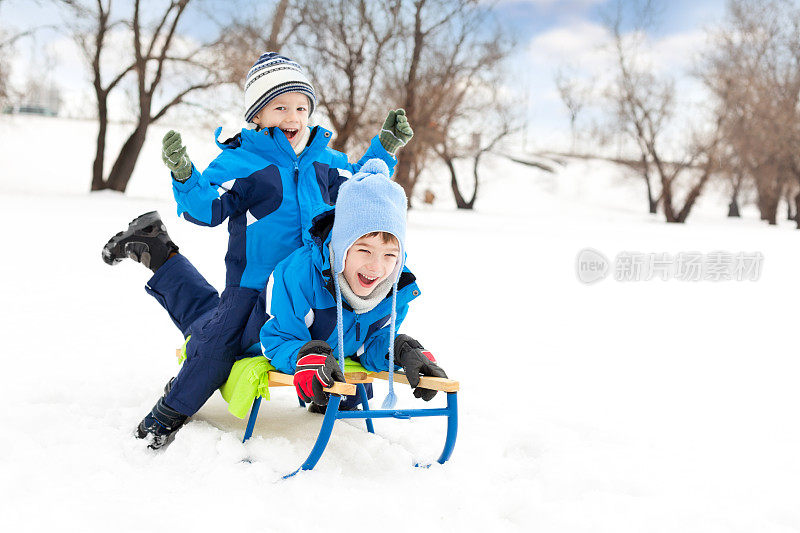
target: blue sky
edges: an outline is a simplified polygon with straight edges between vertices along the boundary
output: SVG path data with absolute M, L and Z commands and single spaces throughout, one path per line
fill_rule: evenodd
M 562 130 L 566 125 L 566 111 L 560 103 L 553 80 L 555 71 L 565 65 L 588 72 L 602 68 L 603 58 L 596 52 L 608 35 L 602 27 L 601 13 L 613 5 L 614 1 L 596 0 L 499 0 L 496 5 L 498 19 L 515 33 L 519 47 L 514 58 L 515 73 L 513 84 L 525 94 L 525 110 L 532 129 L 547 132 Z M 662 69 L 679 80 L 686 79 L 688 70 L 692 67 L 691 58 L 702 40 L 703 29 L 722 20 L 725 10 L 726 0 L 660 0 L 660 13 L 655 25 L 648 31 Z M 56 24 L 59 20 L 51 4 L 26 0 L 6 0 L 0 4 L 0 27 L 24 28 L 35 22 Z M 70 56 L 62 51 L 59 60 L 63 63 L 59 77 L 68 86 L 85 85 L 86 75 L 76 53 Z M 21 46 L 20 55 L 33 54 L 37 48 L 58 38 L 54 32 L 43 32 L 36 43 Z M 22 76 L 20 70 L 31 64 L 36 65 L 37 59 L 31 57 L 16 63 L 18 78 Z M 202 31 L 202 15 L 187 21 L 195 31 Z M 626 12 L 630 12 L 636 1 L 631 0 L 624 2 Z M 262 2 L 263 10 L 269 13 L 269 3 Z M 163 0 L 152 0 L 148 3 L 159 3 Z
M 499 2 L 497 8 L 502 20 L 508 23 L 523 35 L 532 35 L 581 20 L 585 20 L 600 23 L 602 12 L 613 6 L 614 2 L 597 0 L 509 0 Z M 659 21 L 651 33 L 656 37 L 683 32 L 701 27 L 708 22 L 721 19 L 725 11 L 726 0 L 662 0 L 659 4 Z M 635 2 L 624 2 L 629 7 L 625 11 L 630 12 Z
M 600 24 L 602 11 L 610 8 L 615 2 L 606 0 L 500 0 L 495 4 L 499 20 L 514 30 L 522 44 L 538 34 L 560 27 L 569 26 L 583 20 Z M 702 27 L 710 22 L 721 19 L 725 10 L 726 0 L 661 0 L 656 3 L 660 6 L 658 24 L 652 28 L 651 35 L 658 37 L 685 32 Z M 22 28 L 34 23 L 58 23 L 58 18 L 53 7 L 45 3 L 26 0 L 6 0 L 0 4 L 0 28 L 8 26 Z M 195 15 L 189 26 L 201 32 L 205 21 L 203 15 Z M 638 2 L 632 0 L 626 0 L 623 5 L 632 6 Z M 260 2 L 268 13 L 270 2 Z M 205 5 L 211 5 L 215 2 L 228 0 L 209 0 Z
M 559 97 L 554 80 L 556 71 L 566 68 L 579 77 L 587 79 L 607 76 L 612 69 L 607 51 L 609 32 L 603 25 L 603 15 L 616 5 L 615 1 L 591 0 L 500 0 L 497 7 L 500 19 L 513 28 L 521 46 L 514 57 L 514 83 L 521 88 L 522 104 L 526 118 L 525 136 L 532 149 L 559 143 L 563 146 L 568 135 L 568 114 Z M 676 79 L 679 103 L 685 109 L 702 98 L 702 89 L 690 74 L 698 54 L 706 42 L 706 29 L 722 22 L 726 9 L 726 0 L 664 0 L 657 2 L 658 12 L 653 24 L 647 30 L 652 62 L 659 73 Z M 637 1 L 623 2 L 623 20 L 631 20 Z M 630 24 L 623 24 L 623 32 L 632 30 Z

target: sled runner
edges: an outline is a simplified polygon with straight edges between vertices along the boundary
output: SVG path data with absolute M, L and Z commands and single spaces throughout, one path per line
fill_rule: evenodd
M 420 380 L 420 387 L 444 392 L 447 396 L 447 406 L 442 408 L 404 409 L 370 409 L 365 386 L 377 379 L 388 380 L 389 372 L 370 372 L 350 359 L 345 359 L 345 383 L 336 382 L 331 388 L 324 389 L 330 396 L 317 439 L 306 461 L 295 471 L 284 477 L 291 477 L 300 471 L 313 469 L 323 454 L 337 419 L 364 419 L 368 433 L 374 433 L 373 418 L 391 418 L 403 420 L 418 417 L 442 416 L 447 417 L 447 431 L 444 447 L 438 461 L 441 465 L 450 458 L 456 441 L 458 421 L 457 396 L 460 384 L 454 380 L 424 376 Z M 245 443 L 252 435 L 262 399 L 270 399 L 270 387 L 293 387 L 293 376 L 278 372 L 265 357 L 252 357 L 236 361 L 227 382 L 219 390 L 228 404 L 228 410 L 235 416 L 244 419 L 249 409 L 249 416 L 243 439 Z M 339 405 L 343 396 L 358 396 L 362 410 L 340 411 Z M 408 384 L 407 376 L 396 372 L 394 376 L 394 383 Z M 301 407 L 306 405 L 300 400 Z M 415 466 L 430 466 L 419 464 Z

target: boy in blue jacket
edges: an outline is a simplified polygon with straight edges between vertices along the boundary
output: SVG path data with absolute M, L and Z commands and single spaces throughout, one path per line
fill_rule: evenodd
M 308 128 L 308 121 L 316 104 L 314 89 L 298 64 L 273 52 L 262 55 L 248 73 L 245 85 L 245 120 L 255 125 L 223 143 L 216 142 L 223 150 L 202 174 L 192 165 L 179 134 L 171 130 L 163 140 L 162 157 L 173 178 L 172 183 L 179 214 L 193 223 L 213 227 L 228 219 L 229 243 L 226 258 L 226 287 L 220 296 L 178 250 L 155 211 L 132 220 L 128 229 L 112 237 L 103 249 L 103 260 L 112 265 L 127 257 L 144 264 L 154 272 L 145 289 L 163 305 L 185 337 L 192 336 L 186 346 L 187 358 L 177 377 L 169 381 L 161 398 L 137 428 L 136 436 L 150 439 L 150 447 L 157 448 L 206 402 L 212 393 L 225 382 L 234 361 L 246 351 L 258 351 L 258 331 L 266 319 L 263 291 L 270 274 L 278 263 L 306 242 L 304 236 L 314 217 L 335 203 L 339 186 L 369 158 L 378 157 L 391 167 L 395 166 L 394 152 L 414 136 L 402 110 L 391 111 L 380 133 L 357 164 L 349 163 L 346 155 L 327 147 L 332 133 L 320 127 Z
M 310 242 L 281 262 L 274 271 L 269 317 L 260 334 L 263 353 L 279 371 L 294 374 L 294 384 L 300 397 L 318 406 L 326 406 L 328 399 L 322 388 L 331 386 L 334 381 L 343 381 L 344 356 L 352 356 L 370 371 L 394 371 L 395 362 L 404 369 L 416 397 L 431 400 L 437 391 L 418 388 L 420 375 L 447 377 L 430 353 L 417 341 L 406 335 L 396 335 L 396 331 L 408 312 L 409 304 L 420 292 L 413 275 L 405 266 L 406 197 L 401 187 L 389 179 L 389 169 L 383 161 L 375 159 L 367 162 L 355 176 L 341 185 L 335 209 L 317 217 L 309 233 Z M 383 408 L 394 407 L 393 380 L 389 379 L 390 391 Z

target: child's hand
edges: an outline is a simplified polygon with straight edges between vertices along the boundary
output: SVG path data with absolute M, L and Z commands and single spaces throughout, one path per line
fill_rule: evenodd
M 162 159 L 167 167 L 172 171 L 174 179 L 180 182 L 185 182 L 191 174 L 192 170 L 192 164 L 186 152 L 186 147 L 182 143 L 180 134 L 171 129 L 164 137 L 162 141 Z
M 297 363 L 293 381 L 298 395 L 305 402 L 313 401 L 316 405 L 326 405 L 328 401 L 328 394 L 324 392 L 323 388 L 331 387 L 335 381 L 345 382 L 345 378 L 337 360 L 332 354 L 332 348 L 324 341 L 309 341 L 299 351 L 297 357 Z
M 414 133 L 408 122 L 404 109 L 390 110 L 379 135 L 379 139 L 383 147 L 390 153 L 394 155 L 397 150 L 408 142 L 413 137 Z
M 420 343 L 409 336 L 402 334 L 395 338 L 395 360 L 404 370 L 409 383 L 414 390 L 414 396 L 429 402 L 435 396 L 437 391 L 418 387 L 421 375 L 443 378 L 448 377 L 442 368 L 437 365 L 432 354 L 424 349 Z

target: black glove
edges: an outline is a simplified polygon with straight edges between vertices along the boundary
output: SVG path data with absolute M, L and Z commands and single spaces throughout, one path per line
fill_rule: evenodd
M 414 396 L 429 402 L 435 396 L 437 391 L 418 387 L 421 375 L 443 378 L 448 377 L 442 368 L 437 365 L 431 352 L 425 350 L 418 341 L 407 335 L 401 334 L 396 337 L 394 347 L 396 363 L 403 368 L 409 383 L 414 390 Z
M 293 380 L 297 392 L 302 401 L 315 403 L 319 405 L 327 405 L 329 394 L 324 392 L 323 388 L 331 387 L 335 381 L 345 382 L 345 378 L 337 360 L 333 355 L 331 347 L 326 342 L 315 340 L 305 343 L 298 352 L 296 369 Z

